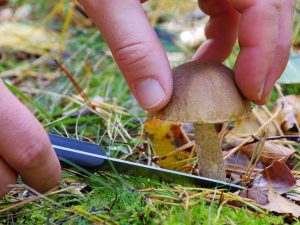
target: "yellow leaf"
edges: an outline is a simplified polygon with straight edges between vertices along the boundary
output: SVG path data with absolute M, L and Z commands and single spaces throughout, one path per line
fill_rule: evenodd
M 158 163 L 161 167 L 169 169 L 177 169 L 187 164 L 186 160 L 190 157 L 193 143 L 188 140 L 182 129 L 180 124 L 173 123 L 161 121 L 162 120 L 153 119 L 147 121 L 144 126 L 147 135 L 151 142 L 152 147 L 155 155 L 159 157 Z M 187 145 L 187 147 L 182 149 L 183 150 L 178 150 L 178 148 Z M 192 145 L 188 145 L 189 142 Z
M 19 51 L 23 51 L 32 54 L 42 55 L 47 53 L 52 50 L 59 51 L 63 50 L 64 46 L 59 41 L 59 36 L 53 32 L 40 27 L 37 27 L 20 23 L 14 22 L 5 22 L 0 25 L 0 47 L 5 48 L 11 49 Z

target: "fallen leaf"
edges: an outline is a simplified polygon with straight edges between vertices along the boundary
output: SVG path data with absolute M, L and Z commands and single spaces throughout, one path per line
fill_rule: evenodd
M 51 51 L 60 51 L 64 49 L 64 47 L 59 40 L 59 36 L 55 33 L 40 27 L 14 22 L 5 22 L 0 25 L 0 47 L 5 48 L 13 49 L 19 51 L 23 51 L 31 54 L 42 55 Z
M 296 181 L 293 175 L 290 170 L 285 163 L 277 161 L 275 161 L 270 167 L 266 168 L 263 172 L 263 178 L 269 182 L 269 185 L 278 192 L 283 193 L 287 192 L 289 190 L 296 185 Z
M 291 192 L 286 194 L 286 196 L 287 198 L 292 200 L 298 202 L 299 205 L 300 199 L 300 190 L 296 191 L 298 192 Z
M 263 208 L 267 210 L 281 214 L 290 214 L 297 218 L 299 218 L 300 216 L 300 206 L 286 199 L 277 193 L 276 192 L 271 186 L 269 189 L 268 199 L 268 203 L 266 205 L 262 205 L 262 209 Z
M 295 153 L 295 151 L 282 145 L 265 142 L 265 143 L 262 150 L 262 154 L 260 159 L 266 167 L 270 165 L 275 161 L 285 162 L 289 159 L 291 155 Z M 240 148 L 240 151 L 245 153 L 250 157 L 252 156 L 256 148 L 256 143 L 252 144 L 246 145 Z
M 246 171 L 250 162 L 250 158 L 246 153 L 238 151 L 239 152 L 237 152 L 233 154 L 229 157 L 225 159 L 225 167 L 227 175 L 228 176 L 230 176 L 231 181 L 234 182 L 240 182 L 242 178 L 242 176 Z M 262 169 L 264 167 L 262 163 L 260 161 L 256 164 L 256 168 L 258 169 Z
M 298 180 L 297 181 L 296 186 L 288 192 L 286 193 L 286 197 L 300 203 L 300 179 Z
M 278 99 L 276 102 L 276 106 L 274 107 L 273 112 L 277 110 L 278 108 L 283 106 L 283 108 L 280 114 L 277 118 L 277 120 L 280 125 L 283 132 L 287 134 L 293 133 L 297 133 L 298 135 L 299 131 L 298 129 L 300 122 L 300 96 L 293 95 L 289 95 Z
M 278 161 L 275 161 L 271 166 L 265 169 L 260 176 L 256 177 L 252 184 L 251 188 L 242 191 L 240 195 L 243 197 L 246 197 L 256 201 L 259 205 L 265 205 L 269 202 L 267 200 L 269 194 L 268 194 L 270 187 L 278 193 L 282 194 L 289 192 L 295 188 L 296 182 L 294 177 L 289 169 L 286 164 Z
M 233 154 L 230 157 L 226 158 L 225 163 L 227 166 L 228 167 L 233 167 L 237 165 L 242 167 L 247 168 L 250 162 L 250 158 L 249 155 L 244 152 L 237 152 Z M 263 168 L 263 164 L 259 161 L 256 166 L 256 168 L 262 169 Z
M 270 186 L 279 193 L 282 194 L 287 192 L 291 190 L 296 185 L 296 181 L 293 175 L 290 170 L 285 163 L 279 162 L 280 161 L 275 161 L 271 166 L 267 168 L 262 172 L 262 176 L 256 178 L 253 183 L 253 187 L 267 188 Z
M 239 137 L 251 135 L 257 131 L 262 124 L 270 118 L 266 111 L 260 108 L 255 108 L 248 116 L 240 120 L 235 121 L 233 125 L 234 125 L 233 129 L 231 130 L 227 136 L 228 137 Z M 268 128 L 266 135 L 269 136 L 273 136 L 277 134 L 277 130 L 275 125 L 272 122 Z
M 147 135 L 151 142 L 152 147 L 155 154 L 159 159 L 157 163 L 163 168 L 172 169 L 177 169 L 187 164 L 185 161 L 181 161 L 187 159 L 190 157 L 193 144 L 189 141 L 186 135 L 184 134 L 180 124 L 167 122 L 160 120 L 155 119 L 151 119 L 146 122 L 144 126 Z M 186 145 L 188 146 L 180 151 L 175 152 L 175 150 Z
M 255 187 L 251 187 L 251 188 L 244 190 L 243 189 L 240 193 L 241 198 L 242 197 L 251 199 L 255 201 L 260 205 L 266 205 L 268 202 L 268 188 Z

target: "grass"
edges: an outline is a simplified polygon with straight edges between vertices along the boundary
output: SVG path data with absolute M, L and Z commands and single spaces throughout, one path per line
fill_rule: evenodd
M 80 177 L 76 174 L 64 171 L 64 177 L 61 189 L 54 194 L 26 204 L 21 207 L 17 207 L 1 215 L 0 217 L 3 224 L 67 224 L 89 224 L 93 223 L 98 224 L 160 224 L 232 224 L 233 220 L 235 224 L 283 224 L 284 220 L 283 217 L 276 217 L 263 213 L 259 215 L 245 208 L 239 208 L 233 209 L 226 206 L 218 206 L 218 202 L 207 203 L 203 196 L 195 200 L 196 205 L 187 208 L 183 206 L 171 206 L 164 204 L 157 204 L 153 203 L 150 196 L 153 191 L 145 192 L 141 192 L 138 190 L 150 188 L 157 189 L 157 193 L 164 196 L 172 196 L 173 187 L 165 184 L 140 178 L 128 177 L 121 179 L 125 183 L 121 183 L 109 174 L 105 175 L 95 175 L 85 178 Z M 13 199 L 8 199 L 1 204 L 7 203 L 6 208 L 12 203 Z M 86 184 L 79 188 L 78 185 Z
M 49 132 L 85 140 L 91 140 L 104 146 L 112 157 L 118 157 L 129 154 L 129 160 L 137 160 L 141 155 L 137 147 L 143 147 L 148 144 L 143 137 L 143 129 L 142 124 L 147 118 L 145 114 L 136 103 L 110 54 L 107 46 L 95 28 L 82 26 L 74 22 L 67 24 L 66 19 L 70 12 L 68 6 L 71 1 L 61 0 L 56 5 L 47 0 L 35 2 L 36 9 L 31 20 L 26 22 L 31 25 L 45 26 L 57 30 L 60 34 L 60 41 L 65 47 L 64 51 L 52 52 L 45 52 L 41 61 L 37 66 L 33 65 L 39 56 L 29 54 L 23 59 L 19 52 L 9 49 L 5 50 L 6 59 L 0 61 L 0 77 L 8 71 L 14 71 L 6 77 L 7 85 L 31 110 Z M 174 185 L 147 179 L 95 172 L 87 176 L 82 169 L 75 170 L 66 168 L 63 172 L 63 177 L 60 189 L 52 191 L 45 195 L 33 195 L 21 181 L 7 196 L 0 201 L 0 224 L 258 224 L 283 224 L 288 221 L 288 217 L 273 215 L 253 209 L 245 204 L 234 202 L 227 204 L 221 200 L 207 201 L 206 191 L 198 190 L 192 193 L 199 193 L 199 197 L 192 200 L 193 205 L 188 206 L 180 199 L 187 193 L 181 190 L 179 193 Z M 65 75 L 54 63 L 53 58 L 63 63 L 77 82 L 84 90 L 93 104 L 100 101 L 98 109 L 90 112 L 87 102 L 82 100 L 75 87 Z M 163 6 L 168 0 L 163 1 L 154 1 L 150 7 L 156 7 L 157 11 L 150 19 L 154 25 L 164 10 Z M 12 1 L 16 8 L 23 5 L 25 1 Z M 291 93 L 297 93 L 299 86 L 286 89 Z M 173 46 L 164 46 L 174 51 L 181 51 Z M 234 58 L 234 54 L 227 63 L 232 64 Z M 161 196 L 158 204 L 155 194 Z M 191 52 L 185 52 L 185 60 Z M 30 65 L 25 69 L 21 69 L 25 65 Z M 39 73 L 37 77 L 31 74 Z M 213 195 L 212 200 L 217 197 Z M 175 64 L 180 62 L 170 62 Z

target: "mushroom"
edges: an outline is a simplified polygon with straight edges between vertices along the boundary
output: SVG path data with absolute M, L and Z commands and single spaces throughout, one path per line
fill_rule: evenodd
M 196 150 L 197 148 L 198 162 L 200 175 L 203 176 L 224 181 L 226 178 L 223 156 L 220 140 L 217 130 L 217 125 L 238 119 L 247 114 L 250 110 L 250 103 L 244 99 L 237 87 L 234 80 L 234 72 L 225 66 L 221 64 L 213 62 L 205 62 L 193 61 L 181 65 L 173 69 L 174 88 L 172 97 L 168 105 L 160 111 L 152 115 L 159 119 L 178 122 L 187 122 L 194 123 Z

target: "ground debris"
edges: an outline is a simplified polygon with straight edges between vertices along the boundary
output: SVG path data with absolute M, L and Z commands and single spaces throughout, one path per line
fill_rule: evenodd
M 261 207 L 269 211 L 275 212 L 281 214 L 292 214 L 294 217 L 299 218 L 300 216 L 300 206 L 291 201 L 290 201 L 283 197 L 279 194 L 271 187 L 269 189 L 268 199 L 268 203 L 266 204 Z

